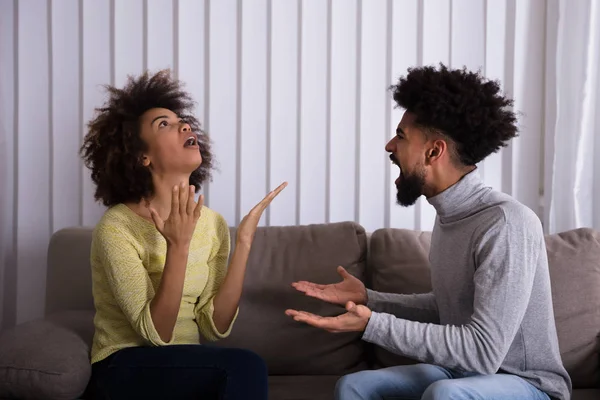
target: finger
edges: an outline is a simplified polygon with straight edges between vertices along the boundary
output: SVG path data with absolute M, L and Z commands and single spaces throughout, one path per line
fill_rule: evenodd
M 313 288 L 307 288 L 307 290 L 303 292 L 306 294 L 304 295 L 315 298 L 329 302 L 335 301 L 337 299 L 333 295 L 326 292 L 322 290 Z
M 305 291 L 310 288 L 322 290 L 326 288 L 328 285 L 318 284 L 306 281 L 299 281 L 292 283 L 293 288 L 294 287 L 300 291 Z
M 283 183 L 279 185 L 276 189 L 271 192 L 270 194 L 272 197 L 273 198 L 277 196 L 286 186 L 287 188 L 288 182 L 283 182 Z
M 195 189 L 194 185 L 190 185 L 189 187 L 187 205 L 187 209 L 186 211 L 188 215 L 193 215 L 194 211 L 196 205 L 194 196 L 195 194 Z
M 356 304 L 354 302 L 350 301 L 348 301 L 346 305 L 346 310 L 350 312 L 354 312 L 355 310 Z
M 280 185 L 274 190 L 270 192 L 251 210 L 251 212 L 256 210 L 262 212 L 271 202 L 288 184 L 288 182 L 284 182 Z
M 353 277 L 352 275 L 347 272 L 347 270 L 341 266 L 338 266 L 337 269 L 338 274 L 344 279 L 348 279 Z
M 318 319 L 323 319 L 324 317 L 308 312 L 304 311 L 298 311 L 299 315 L 309 318 Z
M 295 310 L 291 309 L 285 310 L 285 314 L 292 317 L 300 317 L 318 319 L 323 318 L 319 316 L 308 312 Z
M 293 283 L 292 286 L 297 290 L 306 294 L 310 293 L 313 294 L 324 291 L 322 290 L 324 289 L 316 287 L 316 284 L 312 284 L 307 282 L 305 283 Z
M 189 192 L 188 188 L 187 187 L 184 182 L 182 182 L 179 189 L 179 209 L 178 211 L 182 216 L 185 215 L 187 208 L 187 203 Z
M 200 217 L 202 209 L 204 202 L 204 196 L 202 195 L 200 195 L 197 203 L 194 210 L 194 215 L 196 219 Z
M 299 314 L 299 312 L 295 310 L 289 309 L 285 311 L 285 314 L 288 316 L 294 316 Z
M 179 213 L 179 185 L 175 185 L 173 188 L 172 194 L 171 209 L 171 214 L 169 215 L 175 215 Z
M 158 214 L 154 208 L 149 207 L 149 210 L 153 221 L 156 227 L 159 232 L 162 232 L 164 227 L 164 222 L 160 216 Z
M 327 318 L 320 317 L 315 319 L 315 316 L 300 315 L 294 316 L 294 320 L 298 322 L 302 322 L 313 326 L 318 328 L 327 329 L 340 329 L 340 327 L 336 320 L 329 317 Z

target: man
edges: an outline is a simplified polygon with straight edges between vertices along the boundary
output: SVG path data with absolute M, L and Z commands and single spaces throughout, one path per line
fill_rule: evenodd
M 542 226 L 534 212 L 511 197 L 485 186 L 478 175 L 476 164 L 517 136 L 516 117 L 511 109 L 512 101 L 501 96 L 499 84 L 467 70 L 451 70 L 442 65 L 438 68 L 426 67 L 414 68 L 393 87 L 393 97 L 398 106 L 406 110 L 396 130 L 396 135 L 385 147 L 392 161 L 401 168 L 396 182 L 398 203 L 403 206 L 412 205 L 423 194 L 435 208 L 437 215 L 432 234 L 430 258 L 433 292 L 419 295 L 386 294 L 367 290 L 363 284 L 340 267 L 341 282 L 330 285 L 319 285 L 305 281 L 293 283 L 294 287 L 307 295 L 345 306 L 348 312 L 336 317 L 325 318 L 302 311 L 287 310 L 286 314 L 299 321 L 333 332 L 364 331 L 362 338 L 399 354 L 418 360 L 420 364 L 360 372 L 342 377 L 336 386 L 336 398 L 345 400 L 362 399 L 570 399 L 571 381 L 561 362 L 553 312 L 547 257 Z

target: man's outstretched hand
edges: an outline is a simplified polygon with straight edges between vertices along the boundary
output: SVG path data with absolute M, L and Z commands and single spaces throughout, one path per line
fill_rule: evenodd
M 342 277 L 342 281 L 334 284 L 323 285 L 305 281 L 301 281 L 292 283 L 293 287 L 311 297 L 335 304 L 342 305 L 352 302 L 359 305 L 367 303 L 367 294 L 365 286 L 360 280 L 347 272 L 342 266 L 338 266 L 337 270 L 338 274 Z
M 288 309 L 285 313 L 296 321 L 305 323 L 334 333 L 349 332 L 361 332 L 365 330 L 371 315 L 371 310 L 363 305 L 358 305 L 350 301 L 346 305 L 347 313 L 334 317 L 323 317 L 307 312 Z

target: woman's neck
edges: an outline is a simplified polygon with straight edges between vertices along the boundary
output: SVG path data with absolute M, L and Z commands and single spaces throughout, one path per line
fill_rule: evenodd
M 137 204 L 128 205 L 138 214 L 147 219 L 152 219 L 148 208 L 150 206 L 155 209 L 163 220 L 167 219 L 170 213 L 173 189 L 173 187 L 177 185 L 181 188 L 181 184 L 183 183 L 186 189 L 188 188 L 190 175 L 188 174 L 170 175 L 162 175 L 162 176 L 153 174 L 152 181 L 153 179 L 154 195 L 150 198 L 143 199 Z

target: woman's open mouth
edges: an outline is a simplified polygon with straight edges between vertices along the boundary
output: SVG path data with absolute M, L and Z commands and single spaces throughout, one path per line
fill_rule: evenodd
M 184 148 L 198 148 L 198 141 L 197 136 L 193 135 L 191 135 L 186 141 L 184 144 Z

